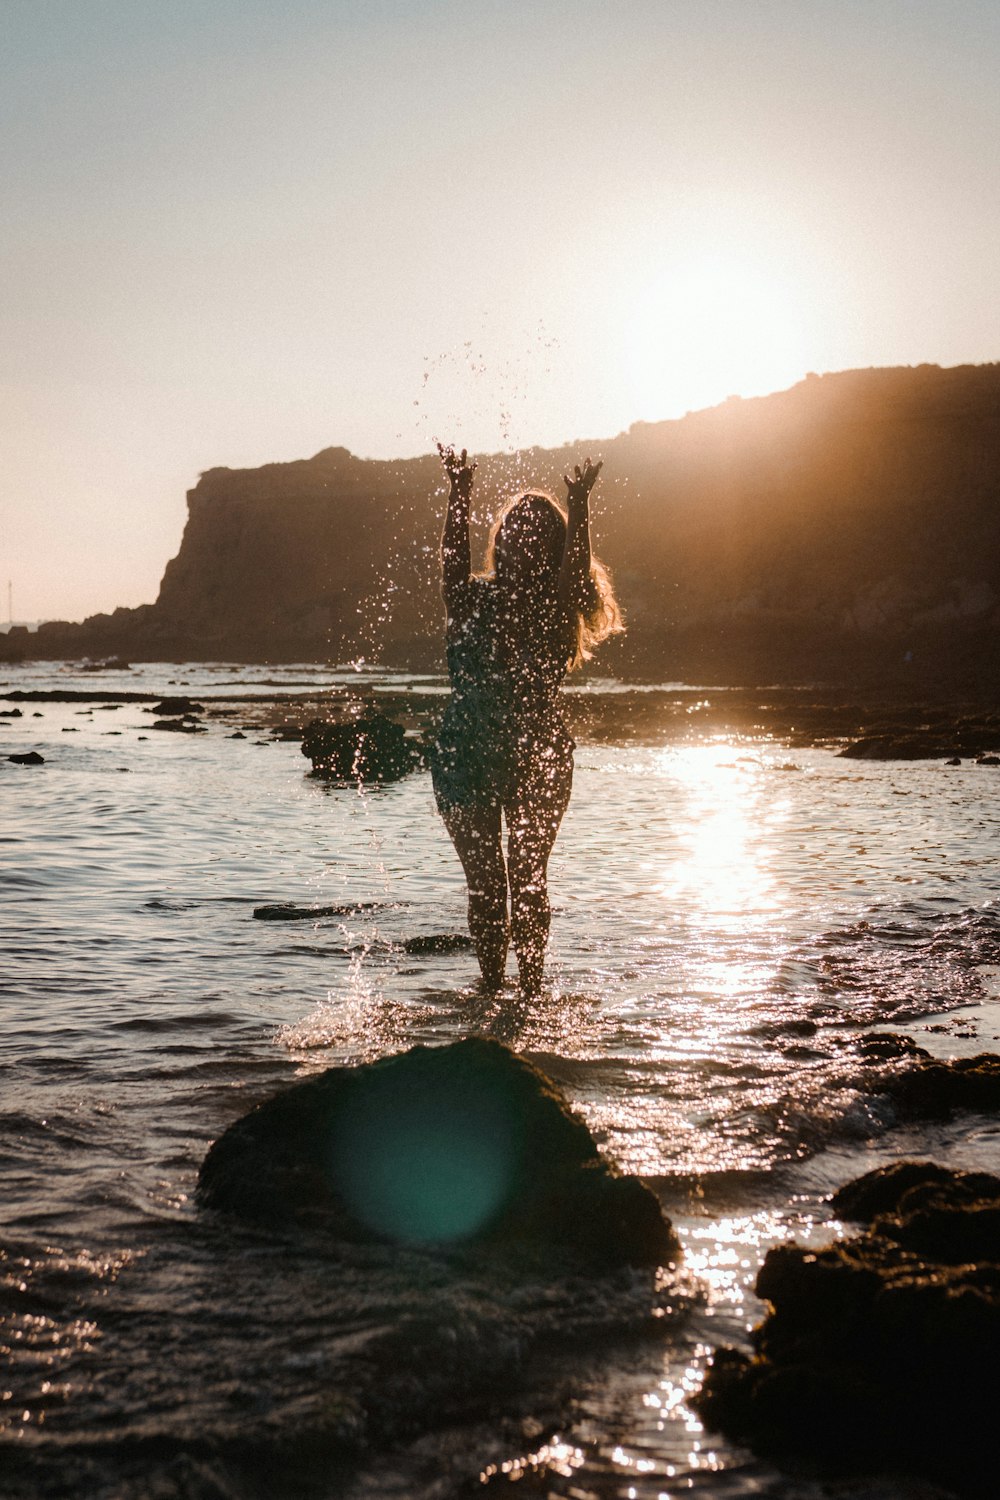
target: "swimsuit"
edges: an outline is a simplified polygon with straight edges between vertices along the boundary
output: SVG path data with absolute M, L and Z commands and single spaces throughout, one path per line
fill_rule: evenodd
M 516 653 L 504 644 L 513 634 L 501 629 L 502 595 L 492 578 L 472 578 L 454 590 L 449 601 L 447 652 L 452 691 L 431 756 L 432 779 L 438 807 L 443 815 L 455 809 L 500 811 L 516 803 L 568 800 L 574 743 L 567 729 L 559 691 L 571 651 L 554 618 L 530 633 L 536 640 L 524 640 L 524 629 L 513 637 L 523 643 Z

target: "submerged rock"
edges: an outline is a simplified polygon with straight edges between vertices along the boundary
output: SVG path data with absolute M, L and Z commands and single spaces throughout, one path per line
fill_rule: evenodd
M 495 1041 L 473 1038 L 438 1048 L 421 1047 L 359 1067 L 337 1067 L 287 1089 L 232 1125 L 209 1150 L 199 1176 L 198 1193 L 201 1205 L 262 1223 L 320 1227 L 342 1238 L 434 1244 L 472 1242 L 568 1256 L 592 1267 L 673 1262 L 679 1253 L 677 1240 L 652 1191 L 640 1179 L 618 1175 L 601 1156 L 589 1131 L 545 1075 Z
M 312 761 L 314 774 L 339 781 L 373 783 L 387 782 L 400 779 L 419 765 L 421 758 L 417 747 L 407 740 L 404 728 L 376 711 L 350 721 L 337 723 L 315 719 L 311 721 L 302 733 L 301 752 Z
M 277 903 L 264 905 L 254 908 L 253 917 L 258 920 L 271 921 L 295 921 L 317 919 L 328 917 L 353 916 L 363 911 L 378 909 L 385 903 L 362 901 L 336 905 L 314 906 L 299 906 L 292 903 Z
M 903 1162 L 874 1171 L 842 1188 L 832 1201 L 836 1212 L 868 1223 L 866 1231 L 816 1252 L 788 1244 L 768 1253 L 755 1288 L 772 1308 L 753 1334 L 755 1358 L 730 1348 L 717 1353 L 695 1404 L 706 1423 L 770 1456 L 810 1460 L 836 1470 L 892 1466 L 933 1476 L 969 1494 L 995 1494 L 994 1422 L 1000 1395 L 1000 1177 L 954 1171 L 929 1163 Z
M 402 945 L 405 952 L 410 955 L 418 955 L 455 952 L 468 950 L 473 946 L 471 937 L 464 933 L 438 933 L 440 934 L 416 935 L 404 939 Z

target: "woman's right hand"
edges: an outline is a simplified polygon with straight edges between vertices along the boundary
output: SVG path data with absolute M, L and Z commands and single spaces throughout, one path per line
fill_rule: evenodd
M 463 449 L 460 456 L 456 454 L 454 447 L 450 444 L 446 447 L 439 443 L 437 445 L 439 454 L 453 490 L 457 492 L 462 499 L 468 500 L 471 494 L 476 464 L 467 461 L 467 450 Z

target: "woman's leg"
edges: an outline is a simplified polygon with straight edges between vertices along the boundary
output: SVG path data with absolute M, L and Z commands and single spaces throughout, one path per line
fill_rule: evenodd
M 451 808 L 441 813 L 462 864 L 468 887 L 468 918 L 470 932 L 485 985 L 492 990 L 501 988 L 504 980 L 509 934 L 507 910 L 507 877 L 501 839 L 501 813 L 498 807 L 482 809 Z
M 570 797 L 573 765 L 570 759 L 564 766 L 545 761 L 526 777 L 506 810 L 508 827 L 508 855 L 507 870 L 511 896 L 511 926 L 522 989 L 529 994 L 536 994 L 541 986 L 550 921 L 550 908 L 547 890 L 547 863 Z

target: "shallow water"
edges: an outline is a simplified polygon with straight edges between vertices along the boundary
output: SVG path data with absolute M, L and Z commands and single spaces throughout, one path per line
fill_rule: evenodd
M 878 1090 L 863 1089 L 856 1040 L 873 1029 L 905 1030 L 940 1054 L 995 1049 L 1000 1029 L 1000 879 L 995 771 L 969 765 L 863 763 L 752 738 L 579 747 L 574 796 L 549 869 L 554 913 L 548 992 L 533 1006 L 479 1000 L 469 952 L 406 953 L 404 939 L 463 930 L 464 883 L 423 774 L 367 794 L 312 781 L 298 747 L 216 718 L 203 736 L 154 733 L 143 704 L 23 703 L 21 720 L 0 719 L 4 957 L 0 989 L 0 1304 L 9 1369 L 0 1379 L 0 1494 L 149 1494 L 238 1495 L 450 1495 L 521 1484 L 521 1494 L 628 1496 L 834 1493 L 806 1477 L 781 1475 L 703 1429 L 687 1404 L 712 1343 L 740 1337 L 761 1312 L 749 1288 L 766 1247 L 787 1236 L 830 1237 L 827 1192 L 877 1162 L 914 1154 L 997 1170 L 998 1128 L 983 1118 L 903 1128 Z M 192 1187 L 207 1144 L 252 1103 L 303 1072 L 475 1031 L 501 1036 L 559 1080 L 614 1160 L 652 1180 L 688 1247 L 683 1273 L 554 1286 L 465 1253 L 294 1245 L 223 1228 L 195 1212 Z M 200 698 L 319 693 L 343 682 L 406 689 L 405 674 L 219 665 L 83 674 L 60 667 L 9 670 L 8 686 L 193 693 Z M 253 920 L 254 907 L 279 902 L 344 908 L 339 915 L 287 924 Z M 836 1493 L 905 1497 L 907 1481 L 885 1481 Z M 44 767 L 13 766 L 5 755 L 36 747 Z

